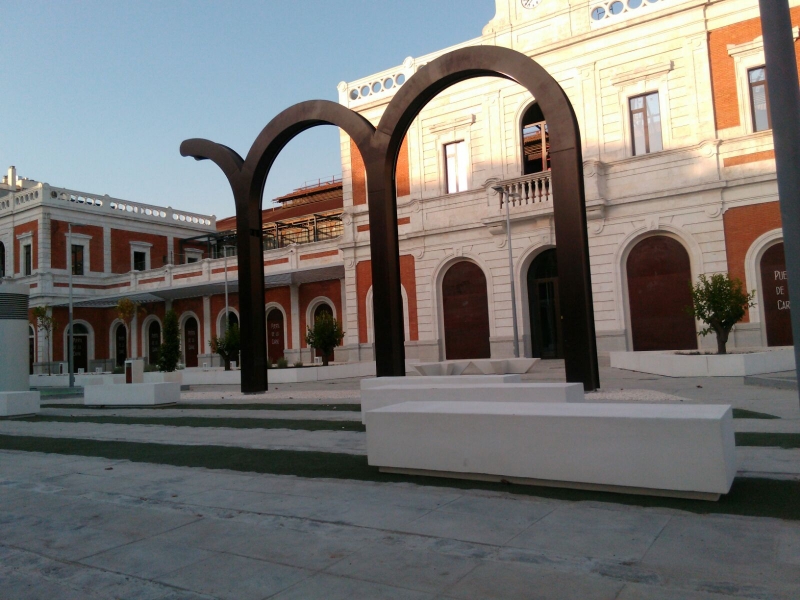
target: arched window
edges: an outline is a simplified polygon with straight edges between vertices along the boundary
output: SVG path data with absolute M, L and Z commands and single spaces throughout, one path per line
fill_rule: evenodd
M 5 277 L 6 269 L 5 270 L 6 260 L 6 255 L 4 243 L 0 242 L 0 278 Z
M 563 358 L 563 349 L 562 328 L 558 279 L 558 271 L 556 249 L 547 249 L 537 256 L 531 264 L 527 273 L 527 283 L 530 321 L 531 325 L 533 356 L 540 358 Z
M 538 104 L 534 103 L 524 113 L 521 124 L 523 175 L 539 173 L 550 170 L 550 145 L 548 128 L 541 109 Z

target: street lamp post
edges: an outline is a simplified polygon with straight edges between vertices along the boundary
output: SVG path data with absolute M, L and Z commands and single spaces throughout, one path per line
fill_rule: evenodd
M 510 219 L 510 210 L 509 205 L 512 194 L 505 192 L 504 187 L 499 185 L 492 188 L 496 193 L 500 195 L 501 202 L 505 201 L 508 256 L 510 286 L 513 333 L 513 350 L 515 359 L 520 357 L 519 348 L 518 329 L 517 314 L 513 260 L 512 241 Z
M 72 244 L 72 223 L 68 223 L 68 240 L 67 244 L 68 270 L 68 302 L 69 306 L 68 311 L 68 360 L 69 382 L 69 387 L 73 388 L 75 383 L 74 370 L 74 353 L 73 330 L 73 269 Z
M 796 302 L 791 317 L 797 375 L 800 380 L 800 168 L 800 122 L 797 117 L 800 107 L 800 92 L 793 31 L 788 0 L 759 0 L 767 77 L 769 88 L 768 96 L 775 154 L 779 200 L 782 223 L 785 260 L 790 300 Z
M 225 332 L 227 333 L 229 325 L 229 311 L 228 288 L 228 263 L 227 258 L 228 250 L 228 246 L 223 246 L 224 262 L 224 272 L 225 274 L 224 279 L 225 301 Z

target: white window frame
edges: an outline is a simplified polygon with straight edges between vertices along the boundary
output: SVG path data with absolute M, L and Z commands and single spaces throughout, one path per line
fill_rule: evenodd
M 190 264 L 189 257 L 198 259 L 194 262 L 201 262 L 203 259 L 203 251 L 196 249 L 185 249 L 185 263 Z
M 33 251 L 33 232 L 27 232 L 16 236 L 19 243 L 20 255 L 20 268 L 19 275 L 24 276 L 28 276 L 33 274 L 35 270 L 33 267 L 34 258 Z M 31 251 L 31 273 L 25 273 L 25 247 L 30 245 Z
M 90 271 L 90 243 L 92 236 L 84 234 L 73 233 L 71 235 L 72 240 L 71 244 L 77 246 L 83 246 L 84 264 L 84 269 L 83 276 L 87 275 Z M 65 233 L 65 245 L 69 254 L 67 256 L 67 265 L 65 271 L 69 274 L 71 263 L 71 254 L 72 250 L 70 246 L 70 239 L 69 233 Z
M 752 41 L 738 45 L 728 44 L 727 49 L 728 55 L 733 58 L 737 89 L 737 98 L 739 111 L 740 129 L 741 135 L 764 134 L 771 135 L 771 129 L 759 132 L 755 131 L 754 127 L 751 100 L 750 96 L 749 71 L 752 69 L 765 66 L 765 58 L 763 44 L 763 37 L 759 36 Z M 800 36 L 800 27 L 793 27 L 793 38 L 796 42 Z M 770 78 L 767 74 L 767 86 Z
M 466 192 L 471 189 L 471 160 L 468 142 L 462 138 L 451 142 L 447 142 L 442 145 L 442 163 L 444 167 L 444 194 L 449 195 Z M 448 167 L 448 148 L 455 147 L 455 155 L 456 175 L 455 179 L 457 190 L 451 190 L 449 185 L 450 171 Z M 460 182 L 463 177 L 465 189 L 461 189 Z
M 130 242 L 130 271 L 135 271 L 134 264 L 134 252 L 145 252 L 145 271 L 151 270 L 151 252 L 152 244 L 144 242 Z

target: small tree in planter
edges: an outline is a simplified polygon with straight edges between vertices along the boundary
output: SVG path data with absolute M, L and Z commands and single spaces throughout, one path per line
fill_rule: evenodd
M 715 274 L 708 278 L 704 274 L 699 276 L 698 281 L 691 289 L 693 306 L 686 308 L 694 317 L 704 322 L 707 326 L 698 334 L 705 336 L 712 332 L 716 334 L 718 353 L 722 355 L 727 354 L 726 346 L 731 329 L 737 323 L 742 320 L 748 308 L 754 305 L 753 300 L 755 295 L 755 291 L 749 294 L 744 291 L 742 282 L 738 278 L 731 279 L 728 274 Z
M 180 330 L 178 321 L 178 317 L 174 310 L 170 310 L 165 313 L 164 321 L 163 340 L 159 350 L 158 366 L 160 371 L 169 372 L 175 372 L 180 359 Z
M 231 368 L 231 360 L 238 357 L 240 350 L 240 330 L 238 325 L 232 324 L 225 332 L 222 336 L 212 336 L 209 342 L 212 352 L 219 354 L 223 359 L 225 370 L 230 372 Z
M 48 305 L 32 308 L 32 313 L 34 318 L 36 329 L 44 333 L 46 345 L 46 354 L 45 358 L 48 366 L 48 375 L 52 375 L 52 364 L 50 360 L 51 353 L 50 350 L 53 331 L 58 327 L 58 323 L 52 315 L 48 314 L 49 310 Z
M 144 316 L 147 312 L 139 302 L 134 301 L 129 298 L 121 298 L 116 305 L 117 316 L 125 323 L 128 332 L 127 339 L 127 355 L 132 358 L 131 354 L 132 342 L 132 332 L 131 323 L 136 316 Z
M 306 341 L 309 346 L 317 350 L 322 354 L 323 362 L 323 366 L 327 366 L 329 362 L 328 358 L 334 348 L 340 344 L 344 335 L 340 324 L 329 312 L 322 312 L 315 320 L 313 328 L 309 327 L 306 336 Z

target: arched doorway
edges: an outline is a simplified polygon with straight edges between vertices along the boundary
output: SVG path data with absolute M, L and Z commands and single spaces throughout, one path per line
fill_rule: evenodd
M 548 128 L 542 111 L 538 104 L 534 103 L 524 113 L 521 123 L 522 158 L 523 168 L 523 175 L 534 174 L 550 170 L 550 142 Z
M 188 317 L 184 324 L 184 363 L 186 368 L 197 367 L 198 363 L 199 336 L 198 335 L 199 330 L 197 320 L 193 317 Z
M 670 237 L 659 235 L 646 238 L 636 244 L 629 254 L 626 265 L 633 351 L 667 350 L 684 350 L 697 349 L 697 336 L 694 318 L 686 311 L 692 304 L 691 290 L 692 280 L 690 258 L 682 244 Z
M 332 317 L 333 317 L 333 311 L 331 307 L 326 303 L 321 303 L 315 308 L 313 316 L 314 321 L 324 313 L 326 313 Z M 328 361 L 329 363 L 334 361 L 334 356 L 335 352 L 332 350 L 328 357 Z M 315 350 L 315 357 L 323 358 L 323 354 L 319 350 Z
M 84 372 L 88 372 L 89 331 L 85 325 L 80 323 L 73 323 L 73 367 L 75 373 Z
M 284 354 L 285 349 L 284 320 L 283 313 L 278 308 L 273 308 L 267 312 L 267 328 L 268 354 L 269 362 L 272 364 L 276 363 Z
M 760 265 L 765 325 L 768 346 L 793 346 L 793 338 L 790 311 L 790 302 L 785 262 L 784 245 L 782 242 L 769 247 L 762 257 Z
M 486 279 L 480 267 L 470 261 L 460 261 L 451 266 L 447 271 L 442 281 L 442 299 L 445 342 L 446 360 L 491 358 L 489 318 Z
M 148 359 L 149 364 L 154 365 L 158 363 L 160 354 L 161 338 L 161 326 L 159 322 L 154 319 L 149 325 L 147 329 Z
M 35 331 L 33 326 L 29 325 L 29 374 L 34 374 L 34 363 L 36 359 L 35 350 Z
M 116 327 L 114 336 L 115 342 L 115 365 L 118 367 L 122 367 L 127 359 L 127 331 L 125 325 L 120 322 Z
M 555 249 L 550 249 L 543 252 L 536 257 L 530 266 L 527 273 L 527 284 L 533 356 L 545 359 L 563 358 L 563 344 L 561 314 L 559 298 L 557 256 Z

